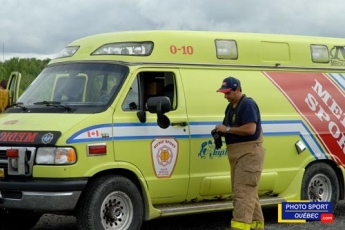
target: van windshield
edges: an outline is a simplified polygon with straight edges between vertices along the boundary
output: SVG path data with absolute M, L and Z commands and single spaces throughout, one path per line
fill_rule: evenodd
M 109 63 L 66 63 L 64 64 L 57 64 L 46 67 L 30 85 L 20 97 L 17 102 L 25 106 L 32 105 L 38 105 L 47 104 L 41 102 L 50 102 L 68 105 L 75 107 L 92 107 L 96 106 L 101 107 L 105 107 L 111 103 L 120 89 L 129 71 L 127 66 Z

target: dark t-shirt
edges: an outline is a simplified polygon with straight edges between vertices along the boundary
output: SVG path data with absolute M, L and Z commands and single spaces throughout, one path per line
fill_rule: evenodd
M 255 140 L 259 138 L 261 130 L 261 121 L 260 112 L 258 107 L 255 101 L 251 98 L 249 98 L 244 95 L 241 100 L 236 107 L 237 108 L 232 108 L 232 104 L 229 104 L 225 112 L 225 117 L 223 121 L 223 125 L 234 127 L 241 126 L 252 122 L 256 122 L 256 130 L 253 135 L 243 136 L 238 135 L 234 134 L 225 134 L 225 138 L 226 144 L 231 144 Z

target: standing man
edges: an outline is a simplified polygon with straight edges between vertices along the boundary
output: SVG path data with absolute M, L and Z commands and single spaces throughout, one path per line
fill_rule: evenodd
M 264 229 L 264 219 L 258 195 L 258 186 L 261 174 L 263 164 L 264 156 L 263 140 L 260 114 L 259 109 L 255 101 L 251 98 L 246 97 L 242 92 L 241 84 L 239 80 L 233 77 L 224 78 L 221 88 L 216 91 L 223 93 L 229 103 L 225 112 L 225 117 L 222 125 L 216 125 L 215 130 L 223 133 L 227 146 L 228 154 L 231 170 L 231 183 L 233 194 L 233 217 L 231 221 L 231 230 L 242 229 L 248 230 L 251 229 L 260 230 Z
M 8 80 L 5 79 L 1 80 L 0 85 L 0 112 L 4 111 L 7 107 L 9 102 L 9 91 L 5 88 L 7 88 L 7 81 Z

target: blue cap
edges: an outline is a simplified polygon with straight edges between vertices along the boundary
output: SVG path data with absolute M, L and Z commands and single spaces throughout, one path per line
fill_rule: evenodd
M 241 84 L 239 80 L 235 78 L 230 76 L 230 77 L 225 78 L 223 81 L 221 88 L 218 89 L 217 92 L 226 93 L 230 92 L 230 91 L 235 89 L 242 86 L 241 85 Z

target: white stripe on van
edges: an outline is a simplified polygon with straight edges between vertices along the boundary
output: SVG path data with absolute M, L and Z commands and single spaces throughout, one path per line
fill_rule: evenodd
M 316 159 L 328 159 L 328 157 L 324 154 L 322 149 L 315 138 L 302 122 L 299 122 L 295 123 L 273 123 L 263 124 L 263 128 L 265 135 L 284 135 L 282 136 L 289 135 L 298 134 Z
M 339 84 L 343 91 L 344 89 L 345 91 L 345 77 L 341 74 L 337 73 L 333 73 L 329 75 Z
M 322 149 L 315 138 L 312 134 L 307 128 L 302 121 L 267 121 L 262 123 L 263 130 L 265 136 L 284 136 L 299 135 L 300 137 L 316 159 L 328 159 L 327 155 L 323 153 Z M 195 125 L 191 125 L 191 136 L 195 138 L 201 137 L 210 136 L 210 132 L 215 126 L 215 124 L 211 125 L 212 124 L 202 125 L 202 123 L 198 123 Z
M 211 130 L 220 122 L 191 122 L 190 126 L 182 127 L 170 127 L 166 129 L 159 128 L 156 123 L 143 124 L 133 123 L 114 124 L 113 129 L 111 124 L 97 125 L 81 130 L 73 135 L 66 141 L 68 144 L 99 141 L 126 140 L 151 140 L 158 137 L 193 138 L 207 138 L 212 139 Z M 276 136 L 299 135 L 300 137 L 316 159 L 328 159 L 327 155 L 323 153 L 322 148 L 309 130 L 302 121 L 296 120 L 298 121 L 264 121 L 262 124 L 265 136 Z M 191 134 L 189 137 L 189 128 Z
M 151 139 L 159 137 L 168 137 L 185 138 L 189 138 L 189 126 L 183 127 L 170 127 L 166 129 L 162 129 L 155 123 L 147 123 L 143 124 L 131 123 L 120 123 L 122 124 L 115 123 L 112 128 L 112 124 L 97 125 L 86 128 L 77 132 L 67 139 L 66 143 L 76 143 L 96 141 L 124 140 L 134 140 Z

